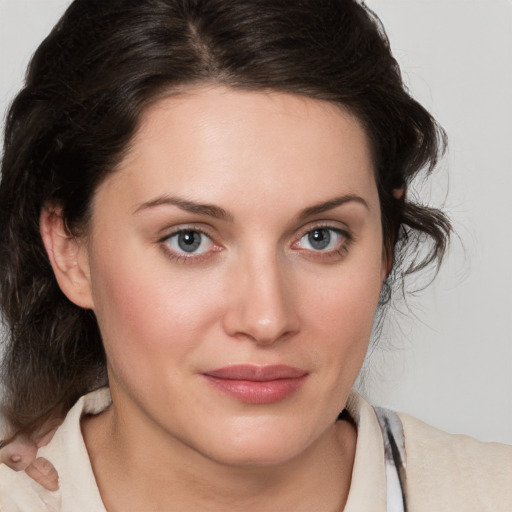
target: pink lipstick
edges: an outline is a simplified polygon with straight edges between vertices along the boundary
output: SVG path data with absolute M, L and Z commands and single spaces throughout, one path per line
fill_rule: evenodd
M 304 382 L 307 376 L 307 371 L 285 365 L 258 366 L 252 365 L 233 365 L 205 372 L 204 375 L 209 383 L 221 391 L 244 403 L 253 404 L 268 404 L 283 400 L 298 390 Z

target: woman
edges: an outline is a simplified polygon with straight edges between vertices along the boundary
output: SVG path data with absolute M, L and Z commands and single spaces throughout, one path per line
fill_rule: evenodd
M 76 0 L 33 58 L 25 87 L 12 106 L 8 120 L 0 190 L 2 251 L 2 307 L 9 331 L 4 362 L 4 408 L 12 433 L 45 443 L 56 419 L 66 417 L 49 443 L 38 451 L 60 474 L 58 491 L 37 487 L 26 473 L 0 467 L 0 503 L 5 510 L 393 510 L 461 510 L 481 501 L 483 510 L 510 509 L 510 449 L 442 434 L 409 417 L 375 410 L 351 390 L 366 353 L 376 313 L 390 299 L 392 277 L 440 262 L 450 227 L 443 213 L 408 201 L 406 191 L 411 179 L 422 169 L 433 169 L 445 137 L 430 115 L 406 93 L 385 36 L 373 15 L 356 2 L 197 1 L 171 0 L 118 1 Z M 431 244 L 423 260 L 404 270 L 404 257 L 426 238 Z

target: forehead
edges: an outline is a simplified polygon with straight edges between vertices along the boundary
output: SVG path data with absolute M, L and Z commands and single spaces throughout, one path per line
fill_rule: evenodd
M 352 193 L 374 195 L 375 184 L 370 147 L 364 128 L 356 117 L 338 105 L 301 96 L 283 93 L 242 91 L 221 87 L 212 87 L 193 90 L 159 100 L 144 112 L 129 151 L 111 178 L 118 188 L 124 189 L 133 205 L 156 194 L 171 194 L 211 202 L 231 202 L 234 196 L 278 201 L 292 192 L 297 203 L 301 205 L 321 200 L 336 193 Z M 369 203 L 376 197 L 367 197 Z

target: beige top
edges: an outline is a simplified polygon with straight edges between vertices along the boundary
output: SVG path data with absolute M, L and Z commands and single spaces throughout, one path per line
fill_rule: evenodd
M 404 414 L 400 414 L 404 429 L 407 458 L 407 491 L 409 512 L 438 512 L 471 511 L 512 512 L 512 448 L 498 443 L 482 443 L 466 436 L 446 434 Z M 0 512 L 106 512 L 99 493 L 80 429 L 80 419 L 83 414 L 93 414 L 104 410 L 110 403 L 109 390 L 105 388 L 82 397 L 70 411 L 48 446 L 40 449 L 39 454 L 52 462 L 60 475 L 60 489 L 54 492 L 47 491 L 34 482 L 23 472 L 15 472 L 4 465 L 0 465 Z M 351 487 L 344 512 L 386 512 L 386 477 L 382 434 L 373 408 L 356 393 L 352 393 L 347 404 L 348 411 L 356 423 L 358 433 Z

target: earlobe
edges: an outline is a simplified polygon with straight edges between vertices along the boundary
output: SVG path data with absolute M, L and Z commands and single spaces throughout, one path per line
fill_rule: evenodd
M 405 200 L 405 197 L 406 191 L 405 187 L 400 187 L 402 188 L 393 189 L 392 192 L 393 196 L 397 199 Z
M 43 208 L 40 218 L 40 228 L 42 239 L 44 244 L 57 281 L 62 291 L 72 302 L 81 307 L 89 309 L 93 309 L 89 267 L 86 248 L 83 240 L 73 235 L 66 226 L 61 208 L 48 205 Z

